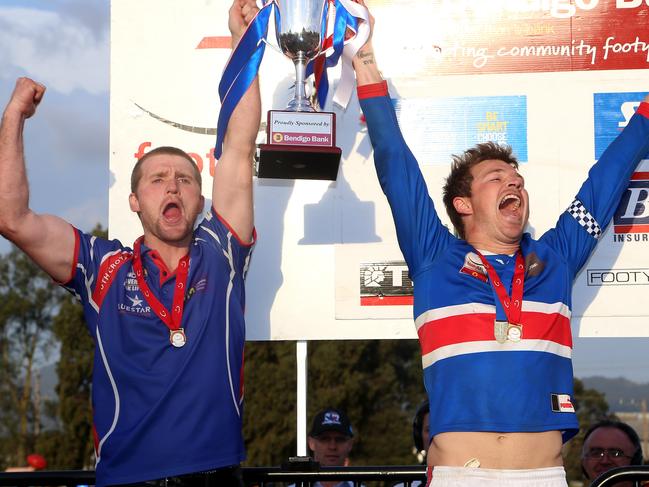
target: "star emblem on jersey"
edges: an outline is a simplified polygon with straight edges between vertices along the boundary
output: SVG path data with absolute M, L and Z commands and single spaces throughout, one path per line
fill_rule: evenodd
M 143 300 L 136 295 L 133 297 L 127 295 L 127 298 L 131 301 L 131 305 L 134 307 L 141 307 L 143 302 Z

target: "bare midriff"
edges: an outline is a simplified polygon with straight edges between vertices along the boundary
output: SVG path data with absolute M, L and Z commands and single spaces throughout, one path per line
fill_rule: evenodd
M 453 432 L 441 433 L 434 436 L 428 449 L 427 458 L 429 466 L 463 466 L 473 459 L 478 460 L 480 468 L 501 469 L 530 469 L 563 466 L 561 454 L 562 440 L 560 431 L 548 431 L 535 433 L 527 432 L 506 433 L 490 432 Z

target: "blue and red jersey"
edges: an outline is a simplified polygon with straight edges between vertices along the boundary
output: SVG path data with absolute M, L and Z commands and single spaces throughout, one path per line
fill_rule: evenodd
M 243 356 L 245 337 L 244 310 L 245 303 L 244 280 L 253 244 L 244 244 L 214 212 L 209 212 L 195 230 L 189 253 L 189 270 L 185 285 L 182 323 L 187 343 L 179 349 L 171 345 L 169 329 L 156 314 L 141 290 L 133 268 L 133 251 L 115 240 L 109 241 L 75 231 L 76 241 L 73 275 L 65 286 L 83 302 L 86 323 L 95 343 L 92 397 L 94 421 L 97 486 L 130 483 L 219 468 L 240 463 L 245 455 L 241 429 L 243 400 Z M 175 289 L 178 285 L 175 271 L 167 269 L 155 250 L 142 246 L 142 261 L 146 284 L 167 310 L 171 309 Z
M 414 317 L 421 347 L 425 384 L 430 403 L 430 433 L 483 431 L 520 432 L 563 431 L 565 441 L 575 434 L 579 427 L 571 399 L 573 392 L 571 317 L 573 280 L 593 250 L 602 231 L 609 223 L 636 165 L 649 151 L 649 104 L 643 102 L 629 124 L 590 170 L 589 175 L 570 207 L 560 216 L 556 225 L 537 240 L 524 233 L 521 243 L 525 272 L 522 306 L 522 339 L 500 342 L 495 339 L 495 320 L 507 320 L 483 264 L 472 245 L 452 235 L 439 219 L 417 162 L 402 137 L 386 85 L 382 83 L 359 87 L 359 98 L 374 149 L 374 160 L 380 183 L 391 207 L 399 244 L 414 284 Z M 506 255 L 486 256 L 510 294 L 515 257 Z

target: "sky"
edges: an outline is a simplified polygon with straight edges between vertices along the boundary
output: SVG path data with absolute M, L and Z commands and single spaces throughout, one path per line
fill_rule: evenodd
M 27 122 L 25 135 L 27 167 L 30 184 L 30 205 L 36 212 L 57 214 L 83 230 L 91 230 L 98 222 L 106 228 L 108 221 L 109 144 L 109 111 L 110 9 L 109 0 L 0 0 L 0 103 L 3 108 L 10 96 L 17 77 L 28 76 L 46 85 L 47 91 L 36 115 Z M 623 377 L 639 382 L 649 382 L 649 367 L 645 366 L 649 349 L 649 339 L 575 338 L 574 367 L 576 377 L 599 375 L 610 377 Z M 0 252 L 7 252 L 11 246 L 0 236 Z
M 0 0 L 0 99 L 3 109 L 11 94 L 17 77 L 27 76 L 46 85 L 46 94 L 35 116 L 28 120 L 25 129 L 25 145 L 28 175 L 30 182 L 30 204 L 34 211 L 59 215 L 83 230 L 90 230 L 99 222 L 105 227 L 108 223 L 109 99 L 110 8 L 108 0 Z M 6 252 L 10 247 L 6 240 L 0 238 L 0 252 Z

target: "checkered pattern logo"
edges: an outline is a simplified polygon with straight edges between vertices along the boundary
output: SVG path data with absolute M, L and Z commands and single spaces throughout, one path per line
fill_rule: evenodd
M 575 199 L 567 210 L 567 211 L 593 238 L 597 239 L 602 235 L 602 231 L 600 226 L 595 219 L 584 206 L 580 200 Z

